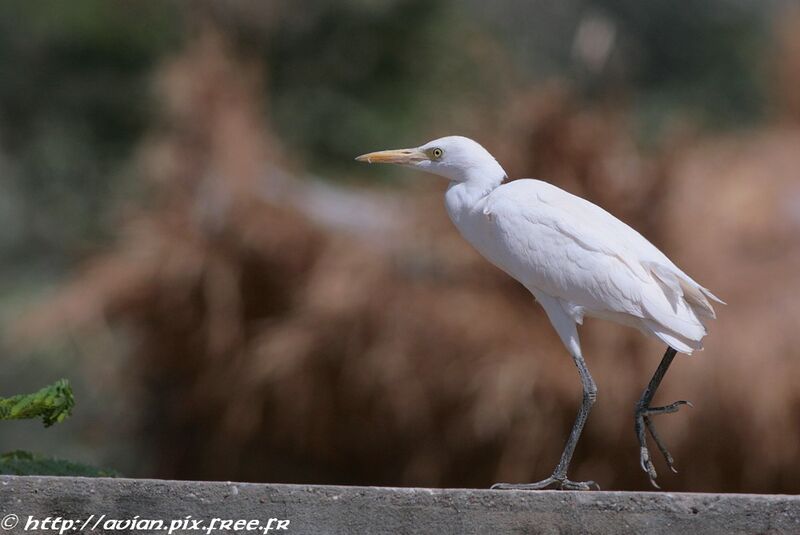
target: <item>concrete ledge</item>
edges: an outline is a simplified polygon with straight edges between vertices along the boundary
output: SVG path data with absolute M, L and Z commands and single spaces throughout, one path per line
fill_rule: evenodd
M 663 533 L 800 533 L 800 500 L 799 496 L 604 492 L 518 492 L 479 490 L 352 487 L 119 479 L 0 476 L 0 531 L 23 533 L 26 522 L 58 518 L 76 522 L 67 533 L 158 533 L 157 529 L 142 529 L 145 524 L 111 527 L 103 523 L 114 521 L 162 520 L 161 532 L 168 532 L 171 521 L 183 522 L 172 533 L 204 533 L 197 524 L 192 531 L 191 520 L 202 521 L 202 529 L 207 529 L 213 518 L 259 522 L 259 529 L 216 529 L 210 533 L 263 533 L 272 517 L 269 533 L 314 534 L 393 534 L 576 533 L 611 534 L 636 533 L 658 534 Z M 33 533 L 56 533 L 60 530 L 41 526 Z M 289 520 L 288 529 L 277 530 L 277 520 Z M 13 515 L 17 515 L 18 523 L 12 527 Z

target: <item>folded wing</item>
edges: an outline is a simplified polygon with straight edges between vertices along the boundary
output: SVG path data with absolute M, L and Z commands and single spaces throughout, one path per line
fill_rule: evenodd
M 533 291 L 542 292 L 559 300 L 579 324 L 583 315 L 603 317 L 634 326 L 685 353 L 702 348 L 702 339 L 706 333 L 705 320 L 716 317 L 711 301 L 723 302 L 683 272 L 660 251 L 636 231 L 598 206 L 549 184 L 535 180 L 518 180 L 497 188 L 488 198 L 484 211 L 493 226 L 496 244 L 487 256 Z

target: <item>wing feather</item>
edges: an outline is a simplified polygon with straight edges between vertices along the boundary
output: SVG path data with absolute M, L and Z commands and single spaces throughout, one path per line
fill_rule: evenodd
M 561 300 L 567 310 L 576 310 L 603 317 L 627 315 L 632 323 L 683 352 L 699 349 L 706 330 L 703 320 L 714 318 L 714 309 L 708 300 L 721 301 L 679 269 L 659 250 L 636 231 L 598 206 L 544 182 L 533 180 L 518 180 L 502 186 L 490 193 L 483 211 L 494 225 L 496 245 L 488 247 L 484 254 L 528 287 Z

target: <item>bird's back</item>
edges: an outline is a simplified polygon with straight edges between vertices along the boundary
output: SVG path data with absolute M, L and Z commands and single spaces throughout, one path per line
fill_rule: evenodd
M 448 209 L 454 222 L 466 239 L 492 262 L 518 280 L 536 295 L 544 294 L 557 299 L 566 312 L 579 324 L 585 315 L 600 317 L 637 327 L 646 333 L 657 337 L 680 351 L 688 353 L 702 346 L 701 341 L 706 332 L 704 320 L 715 316 L 709 299 L 722 302 L 683 272 L 658 249 L 632 228 L 593 203 L 539 180 L 523 179 L 504 184 L 474 202 L 456 205 L 448 198 Z

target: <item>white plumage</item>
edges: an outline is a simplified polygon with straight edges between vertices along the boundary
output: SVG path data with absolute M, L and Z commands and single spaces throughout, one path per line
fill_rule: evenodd
M 590 391 L 593 403 L 594 384 L 583 363 L 576 325 L 581 324 L 585 316 L 602 318 L 633 327 L 662 341 L 675 350 L 689 354 L 701 347 L 706 331 L 705 321 L 716 316 L 710 301 L 723 302 L 681 270 L 642 235 L 597 205 L 540 180 L 522 179 L 502 184 L 507 175 L 493 157 L 475 141 L 459 136 L 451 136 L 432 141 L 418 148 L 375 152 L 358 157 L 360 161 L 401 164 L 443 176 L 451 180 L 444 199 L 447 211 L 458 230 L 484 257 L 524 285 L 544 308 L 551 322 L 578 365 L 586 393 Z M 566 481 L 566 466 L 572 453 L 569 446 L 562 457 L 563 471 L 549 479 L 567 488 L 578 483 Z M 643 452 L 642 465 L 654 481 L 655 471 Z M 592 403 L 584 402 L 584 420 Z M 671 467 L 671 459 L 654 434 Z M 640 416 L 646 422 L 648 415 L 645 409 Z M 579 414 L 578 435 L 583 425 Z
M 720 301 L 682 271 L 659 250 L 637 232 L 598 206 L 542 181 L 523 179 L 500 186 L 470 205 L 462 202 L 452 190 L 461 186 L 453 185 L 446 196 L 448 211 L 465 238 L 488 259 L 520 282 L 538 298 L 551 317 L 564 314 L 575 323 L 581 324 L 584 316 L 604 318 L 635 327 L 684 353 L 699 349 L 706 330 L 703 320 L 715 317 L 709 299 Z M 558 332 L 563 337 L 568 333 Z

